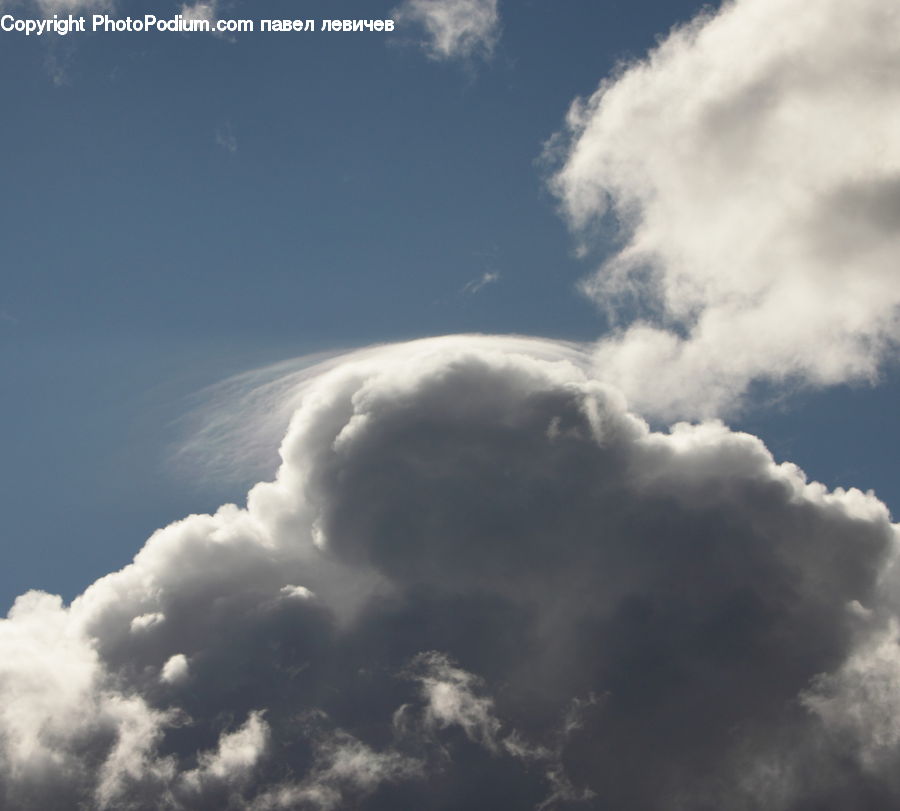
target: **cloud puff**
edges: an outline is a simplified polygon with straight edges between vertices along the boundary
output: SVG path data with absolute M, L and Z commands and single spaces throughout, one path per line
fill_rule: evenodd
M 160 676 L 161 680 L 168 683 L 174 683 L 182 681 L 188 677 L 189 673 L 189 667 L 187 659 L 183 654 L 175 654 L 167 660 L 162 669 Z M 132 628 L 134 625 L 134 621 L 132 621 Z
M 397 21 L 404 24 L 409 23 L 422 29 L 425 36 L 423 47 L 431 58 L 440 61 L 478 57 L 487 58 L 491 56 L 500 34 L 500 19 L 498 9 L 498 0 L 406 0 L 391 12 Z
M 873 378 L 900 336 L 897 260 L 900 251 L 900 143 L 896 137 L 900 90 L 895 78 L 900 67 L 900 13 L 893 3 L 877 0 L 849 4 L 835 0 L 737 0 L 674 31 L 645 59 L 630 65 L 591 96 L 573 103 L 565 131 L 552 142 L 550 152 L 562 161 L 551 182 L 567 218 L 588 246 L 598 220 L 612 213 L 622 233 L 619 247 L 583 288 L 615 316 L 620 331 L 598 344 L 597 363 L 605 378 L 621 386 L 637 409 L 664 416 L 716 414 L 733 405 L 752 380 L 790 380 L 819 385 Z
M 200 0 L 192 4 L 185 3 L 181 5 L 179 13 L 187 20 L 192 21 L 204 21 L 211 24 L 216 22 L 218 13 L 218 0 Z
M 465 336 L 359 351 L 275 390 L 294 407 L 276 479 L 252 487 L 245 508 L 227 504 L 212 515 L 192 515 L 153 534 L 130 565 L 97 581 L 69 605 L 39 591 L 21 596 L 0 626 L 0 783 L 4 808 L 256 809 L 561 807 L 838 809 L 897 804 L 900 737 L 886 718 L 897 704 L 895 528 L 875 496 L 808 483 L 796 466 L 776 463 L 759 440 L 712 422 L 655 432 L 626 410 L 620 393 L 594 380 L 583 354 L 550 342 Z

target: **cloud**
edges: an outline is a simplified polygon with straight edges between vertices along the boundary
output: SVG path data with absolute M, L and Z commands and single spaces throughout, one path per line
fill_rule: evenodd
M 493 702 L 490 698 L 476 695 L 473 689 L 480 684 L 476 677 L 454 665 L 445 654 L 433 651 L 418 655 L 412 663 L 410 678 L 419 683 L 426 706 L 423 723 L 429 729 L 459 726 L 470 740 L 483 742 L 489 749 L 496 750 L 500 722 L 493 716 Z
M 184 19 L 190 21 L 204 21 L 212 24 L 217 20 L 218 8 L 218 4 L 217 0 L 210 0 L 207 2 L 200 1 L 192 4 L 182 4 L 179 12 Z
M 62 16 L 72 14 L 76 15 L 88 12 L 101 12 L 111 10 L 114 5 L 113 0 L 22 0 L 21 4 L 32 14 L 44 18 L 52 18 L 54 14 Z M 13 0 L 0 0 L 0 9 L 10 8 L 18 4 Z
M 239 729 L 231 733 L 222 733 L 215 750 L 200 753 L 198 767 L 185 773 L 184 781 L 196 791 L 202 791 L 203 784 L 208 781 L 220 782 L 231 782 L 244 779 L 250 774 L 264 753 L 268 741 L 269 729 L 260 712 L 253 712 Z
M 500 34 L 500 19 L 498 9 L 498 0 L 406 0 L 392 11 L 392 16 L 401 24 L 410 24 L 421 29 L 425 36 L 422 46 L 430 58 L 439 61 L 447 61 L 457 59 L 488 58 L 492 55 Z
M 164 665 L 161 672 L 160 677 L 162 681 L 170 684 L 185 680 L 189 674 L 189 666 L 186 657 L 182 654 L 175 654 L 168 659 Z M 131 624 L 134 628 L 134 619 Z
M 99 579 L 70 604 L 35 590 L 19 598 L 0 627 L 0 805 L 12 808 L 256 809 L 569 807 L 773 809 L 890 807 L 900 800 L 896 776 L 900 744 L 890 720 L 900 679 L 900 659 L 891 652 L 897 620 L 896 528 L 875 496 L 811 484 L 793 464 L 776 464 L 760 440 L 712 421 L 656 433 L 627 409 L 619 392 L 593 378 L 590 356 L 567 344 L 524 339 L 460 336 L 364 350 L 265 383 L 242 419 L 252 424 L 262 402 L 292 404 L 276 477 L 251 488 L 246 506 L 224 505 L 213 515 L 192 515 L 153 534 L 128 567 Z
M 114 7 L 114 0 L 0 0 L 0 11 L 15 9 L 22 16 L 44 19 L 51 19 L 56 15 L 64 18 L 70 15 L 78 16 L 93 13 L 110 12 Z M 72 57 L 71 36 L 61 37 L 55 35 L 42 37 L 47 46 L 44 58 L 46 71 L 54 85 L 60 87 L 68 85 L 71 81 L 70 72 Z
M 594 241 L 599 220 L 612 216 L 620 231 L 620 244 L 583 287 L 618 323 L 618 332 L 597 344 L 597 374 L 621 387 L 637 409 L 665 417 L 711 415 L 736 405 L 751 382 L 763 379 L 821 385 L 876 378 L 880 364 L 895 351 L 900 330 L 896 260 L 900 246 L 900 148 L 895 131 L 900 89 L 894 79 L 900 63 L 897 8 L 884 0 L 803 2 L 799 0 L 737 0 L 674 30 L 653 52 L 572 105 L 565 130 L 552 141 L 548 152 L 561 162 L 551 181 L 564 213 L 586 250 Z
M 129 625 L 132 632 L 140 632 L 145 629 L 150 628 L 164 621 L 165 619 L 164 615 L 158 612 L 154 612 L 134 617 Z
M 269 789 L 256 798 L 251 806 L 253 810 L 308 808 L 323 811 L 346 807 L 348 802 L 358 803 L 365 800 L 382 785 L 421 779 L 423 763 L 395 751 L 378 752 L 342 730 L 337 730 L 321 738 L 315 745 L 314 764 L 303 780 L 295 783 L 286 782 Z
M 232 35 L 216 30 L 215 25 L 219 19 L 220 4 L 218 0 L 200 0 L 191 4 L 185 3 L 181 5 L 179 13 L 185 20 L 191 22 L 207 23 L 211 34 L 219 39 L 232 43 L 236 41 Z M 215 135 L 215 143 L 228 152 L 234 154 L 238 149 L 238 142 L 229 123 L 223 127 L 217 128 Z
M 496 283 L 500 280 L 500 273 L 495 271 L 485 271 L 481 276 L 466 283 L 462 289 L 462 293 L 467 293 L 474 294 L 478 292 L 488 285 Z
M 215 135 L 215 144 L 230 154 L 236 154 L 238 150 L 238 141 L 233 131 L 232 127 L 230 125 L 217 129 Z
M 70 14 L 76 14 L 84 12 L 99 12 L 113 8 L 112 0 L 31 0 L 38 11 L 43 15 L 50 17 L 55 14 L 63 15 Z

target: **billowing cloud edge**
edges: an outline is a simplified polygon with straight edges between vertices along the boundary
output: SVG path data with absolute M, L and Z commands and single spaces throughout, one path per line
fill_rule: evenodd
M 62 801 L 135 808 L 378 808 L 418 802 L 437 785 L 450 803 L 490 803 L 491 789 L 537 808 L 613 801 L 620 807 L 695 807 L 700 798 L 721 808 L 750 808 L 764 781 L 768 807 L 790 809 L 815 799 L 832 808 L 894 794 L 898 740 L 890 718 L 900 677 L 896 640 L 896 528 L 875 496 L 809 483 L 795 465 L 776 464 L 760 440 L 712 421 L 655 432 L 627 410 L 621 394 L 593 377 L 580 349 L 547 341 L 461 336 L 363 350 L 301 379 L 272 389 L 294 406 L 276 479 L 252 487 L 245 508 L 227 504 L 214 514 L 190 516 L 155 533 L 129 566 L 98 580 L 68 606 L 41 591 L 21 596 L 0 626 L 0 760 L 7 806 L 31 809 Z
M 609 255 L 582 288 L 606 310 L 617 329 L 596 344 L 597 368 L 603 377 L 621 388 L 640 412 L 667 419 L 717 416 L 739 408 L 754 381 L 770 381 L 782 386 L 817 386 L 876 380 L 883 364 L 893 358 L 900 335 L 900 289 L 896 284 L 900 158 L 895 136 L 898 87 L 891 79 L 900 63 L 897 10 L 881 0 L 853 4 L 736 0 L 673 30 L 647 57 L 623 67 L 617 76 L 603 81 L 595 93 L 572 104 L 565 128 L 548 143 L 547 158 L 556 165 L 550 183 L 585 255 L 600 243 Z M 610 249 L 595 228 L 604 219 L 617 223 L 620 242 Z

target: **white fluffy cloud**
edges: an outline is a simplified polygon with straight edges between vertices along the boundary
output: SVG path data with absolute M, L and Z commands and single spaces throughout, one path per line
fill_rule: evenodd
M 170 684 L 182 681 L 188 677 L 189 673 L 189 665 L 186 657 L 182 654 L 175 654 L 166 661 L 161 671 L 160 676 L 162 681 Z M 134 625 L 134 621 L 132 621 L 132 626 Z
M 763 795 L 772 810 L 896 805 L 900 739 L 892 724 L 859 721 L 886 717 L 897 704 L 900 659 L 889 650 L 898 618 L 893 560 L 898 538 L 884 505 L 860 491 L 827 491 L 789 464 L 776 464 L 759 440 L 712 422 L 658 433 L 627 411 L 619 393 L 592 378 L 589 359 L 569 346 L 537 341 L 463 336 L 367 350 L 290 378 L 298 386 L 265 384 L 294 408 L 276 480 L 253 486 L 245 508 L 226 504 L 213 515 L 192 515 L 153 534 L 130 565 L 95 582 L 69 606 L 40 591 L 21 596 L 0 629 L 0 805 L 11 808 L 255 809 L 572 807 L 743 809 Z
M 647 58 L 630 66 L 588 98 L 576 101 L 551 149 L 562 162 L 552 181 L 567 218 L 588 246 L 597 220 L 612 212 L 621 228 L 621 246 L 585 284 L 585 290 L 617 317 L 620 331 L 597 345 L 597 373 L 621 387 L 639 410 L 663 415 L 704 416 L 734 405 L 751 381 L 765 378 L 818 385 L 873 378 L 900 336 L 898 268 L 900 253 L 900 83 L 900 8 L 888 1 L 737 0 L 672 32 Z
M 391 12 L 398 22 L 420 27 L 425 35 L 423 46 L 431 58 L 438 60 L 466 59 L 474 57 L 488 57 L 492 54 L 500 33 L 500 19 L 498 9 L 498 0 L 405 0 Z

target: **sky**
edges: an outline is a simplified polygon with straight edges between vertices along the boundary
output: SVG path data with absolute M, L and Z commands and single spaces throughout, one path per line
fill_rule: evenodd
M 3 564 L 0 574 L 0 763 L 3 808 L 467 808 L 900 808 L 900 670 L 896 517 L 900 230 L 900 13 L 888 0 L 739 0 L 730 3 L 461 0 L 143 4 L 122 0 L 0 0 L 6 23 L 74 14 L 215 20 L 312 19 L 316 32 L 0 32 L 3 286 L 0 290 Z M 393 20 L 392 31 L 323 32 L 323 19 Z

